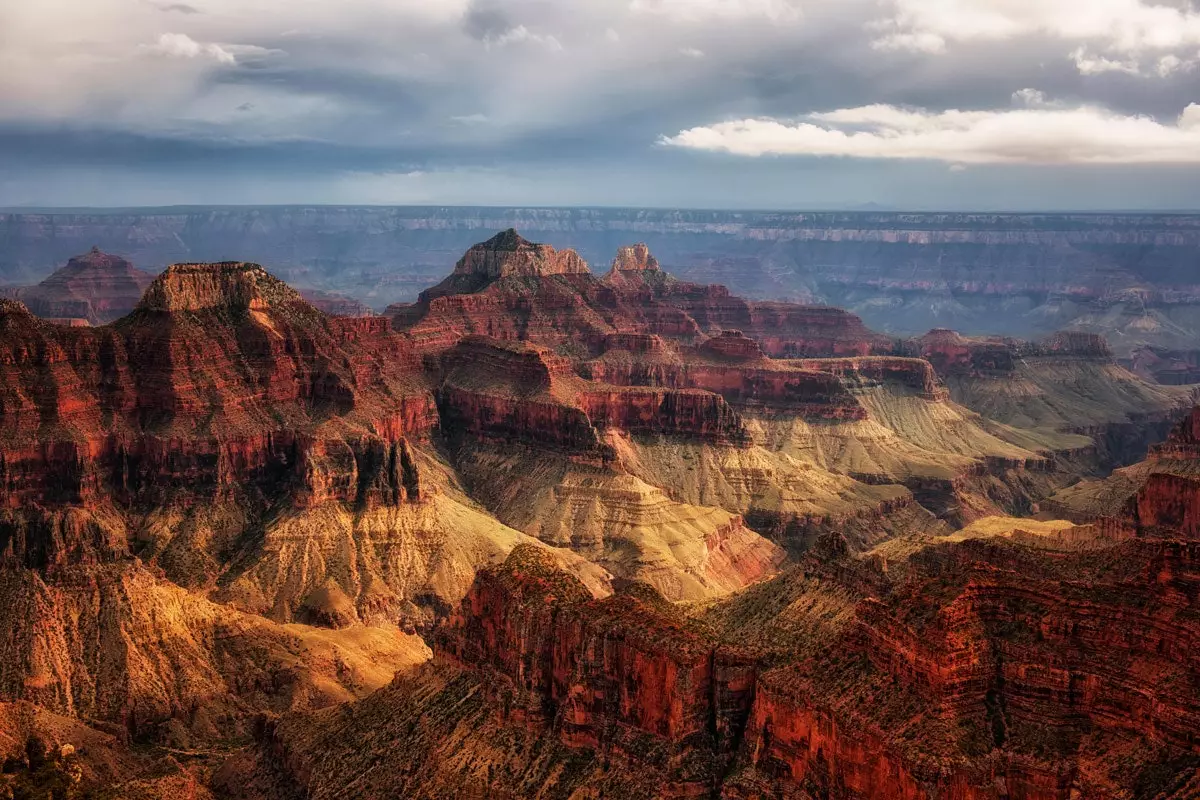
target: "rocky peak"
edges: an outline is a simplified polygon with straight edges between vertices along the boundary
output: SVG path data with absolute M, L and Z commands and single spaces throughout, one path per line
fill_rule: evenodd
M 263 310 L 288 304 L 306 304 L 298 292 L 271 275 L 258 264 L 239 262 L 223 262 L 211 264 L 189 263 L 172 265 L 154 281 L 146 291 L 139 305 L 142 310 L 171 312 L 227 309 L 232 310 Z
M 584 274 L 590 272 L 586 263 L 573 249 L 558 251 L 550 245 L 530 242 L 522 237 L 513 229 L 508 229 L 486 241 L 470 248 L 456 266 L 454 274 L 484 277 L 490 280 L 511 276 L 543 276 L 565 274 Z
M 0 318 L 6 318 L 11 316 L 20 317 L 28 317 L 32 314 L 27 307 L 20 301 L 8 298 L 0 298 Z
M 651 254 L 648 246 L 644 243 L 638 243 L 633 245 L 620 247 L 609 271 L 603 279 L 610 285 L 618 288 L 638 290 L 649 288 L 663 288 L 677 283 L 675 278 L 662 270 L 656 258 Z
M 1200 406 L 1196 406 L 1190 412 L 1172 431 L 1165 442 L 1151 448 L 1151 458 L 1193 461 L 1200 461 Z
M 138 269 L 129 261 L 118 256 L 107 254 L 94 247 L 88 253 L 71 258 L 68 263 L 38 285 L 16 289 L 13 295 L 24 302 L 33 314 L 43 318 L 101 323 L 108 322 L 131 311 L 153 278 L 151 274 Z
M 147 273 L 140 270 L 129 260 L 102 251 L 97 247 L 93 247 L 87 252 L 68 260 L 65 268 L 55 272 L 55 276 L 77 275 L 81 272 L 96 271 L 101 271 L 110 275 L 128 275 L 142 277 L 149 277 Z
M 638 271 L 656 271 L 660 269 L 658 261 L 650 253 L 648 245 L 644 243 L 638 243 L 631 246 L 624 246 L 619 248 L 616 257 L 612 263 L 612 270 L 621 272 Z

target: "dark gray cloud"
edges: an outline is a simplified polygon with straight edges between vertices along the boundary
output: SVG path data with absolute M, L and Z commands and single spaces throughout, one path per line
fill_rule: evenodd
M 487 41 L 497 39 L 516 28 L 509 15 L 504 9 L 494 2 L 476 2 L 471 3 L 464 14 L 462 20 L 462 30 L 469 36 L 480 41 Z
M 951 170 L 934 159 L 896 165 L 865 157 L 748 157 L 662 146 L 660 140 L 693 129 L 716 131 L 727 120 L 802 120 L 815 113 L 873 105 L 926 109 L 932 120 L 948 109 L 1000 113 L 1014 108 L 1014 92 L 1033 88 L 1065 107 L 1097 106 L 1118 118 L 1150 114 L 1169 126 L 1198 96 L 1200 44 L 1183 35 L 1167 48 L 1154 39 L 1123 42 L 1036 8 L 995 31 L 958 24 L 972 5 L 1017 14 L 999 0 L 947 0 L 936 14 L 910 0 L 500 0 L 353 0 L 325 6 L 268 2 L 250 7 L 227 0 L 135 6 L 128 0 L 47 0 L 36 7 L 0 9 L 0 43 L 8 69 L 0 71 L 0 204 L 28 202 L 80 204 L 65 173 L 121 177 L 121 201 L 205 194 L 219 184 L 252 186 L 259 203 L 303 193 L 305 202 L 469 201 L 471 192 L 496 202 L 819 207 L 875 202 L 949 208 L 1018 206 L 1024 182 L 1027 206 L 1200 206 L 1200 188 L 1186 188 L 1188 170 L 1126 165 Z

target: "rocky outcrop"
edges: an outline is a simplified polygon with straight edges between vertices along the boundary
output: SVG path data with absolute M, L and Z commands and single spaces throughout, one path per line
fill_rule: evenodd
M 81 320 L 93 325 L 108 323 L 132 311 L 153 278 L 151 274 L 135 268 L 128 260 L 101 252 L 94 247 L 86 254 L 71 258 L 66 265 L 35 286 L 18 288 L 9 292 L 10 296 L 23 302 L 33 314 L 43 318 L 59 320 Z
M 298 313 L 310 308 L 297 291 L 269 275 L 260 265 L 240 262 L 225 262 L 216 264 L 174 264 L 149 285 L 137 308 L 149 312 L 260 311 L 289 308 Z
M 1165 385 L 1190 385 L 1200 383 L 1200 349 L 1173 350 L 1149 345 L 1144 345 L 1131 351 L 1128 361 L 1128 365 L 1132 371 L 1148 380 Z
M 739 417 L 718 394 L 696 390 L 607 385 L 577 378 L 567 360 L 535 345 L 476 338 L 467 339 L 441 357 L 443 377 L 438 397 L 445 430 L 460 431 L 493 439 L 516 439 L 607 456 L 609 447 L 603 444 L 603 430 L 611 429 L 633 434 L 691 437 L 716 443 L 739 443 L 747 440 Z
M 1200 555 L 1190 543 L 1062 538 L 1037 543 L 987 539 L 932 545 L 890 570 L 881 558 L 856 562 L 832 536 L 799 568 L 706 610 L 703 623 L 686 618 L 647 589 L 638 587 L 597 602 L 537 552 L 518 548 L 502 567 L 484 570 L 435 644 L 443 680 L 465 680 L 488 698 L 474 724 L 530 743 L 500 757 L 527 786 L 555 785 L 573 763 L 601 787 L 623 777 L 623 792 L 665 797 L 967 798 L 971 800 L 1061 800 L 1150 796 L 1183 800 L 1196 785 L 1200 748 L 1194 734 L 1198 717 L 1195 603 Z M 297 720 L 277 731 L 272 746 L 296 765 L 303 782 L 329 791 L 360 774 L 303 747 L 311 721 Z M 409 725 L 388 732 L 389 749 L 433 748 L 454 763 L 483 742 L 447 733 L 430 742 Z M 408 714 L 394 691 L 347 713 L 341 732 L 361 742 L 378 734 L 361 715 L 388 717 L 387 708 Z M 401 769 L 375 789 L 395 791 L 407 781 Z M 428 786 L 441 786 L 450 776 L 437 768 L 423 773 Z M 299 765 L 325 762 L 317 772 Z
M 1042 504 L 1046 512 L 1083 523 L 1098 521 L 1117 526 L 1128 532 L 1159 536 L 1166 535 L 1195 539 L 1200 537 L 1200 407 L 1195 407 L 1173 430 L 1165 442 L 1152 447 L 1145 460 L 1123 469 L 1102 480 L 1085 481 L 1056 493 Z
M 582 364 L 581 373 L 595 380 L 622 386 L 668 387 L 678 389 L 698 389 L 719 395 L 737 408 L 770 415 L 795 415 L 806 419 L 843 420 L 865 419 L 867 412 L 833 371 L 809 365 L 765 359 L 755 342 L 736 331 L 729 331 L 706 340 L 696 349 L 674 350 L 658 339 L 609 338 L 607 350 L 601 358 Z
M 924 360 L 893 357 L 864 357 L 858 358 L 801 359 L 798 363 L 802 368 L 834 374 L 851 387 L 861 388 L 875 384 L 894 384 L 913 390 L 922 397 L 932 400 L 945 400 L 948 396 L 945 389 L 941 387 L 930 363 Z
M 939 376 L 965 375 L 974 376 L 1011 373 L 1015 369 L 1016 344 L 1013 340 L 979 339 L 969 339 L 950 329 L 935 329 L 914 341 L 914 354 L 930 362 Z
M 634 245 L 619 248 L 617 255 L 612 264 L 611 270 L 616 273 L 629 272 L 643 272 L 660 270 L 658 261 L 650 253 L 649 247 L 644 243 L 639 243 Z
M 727 284 L 734 293 L 754 298 L 790 298 L 848 308 L 875 329 L 910 336 L 937 327 L 954 327 L 972 335 L 1004 335 L 1030 339 L 1064 328 L 1087 330 L 1120 342 L 1120 358 L 1145 345 L 1176 351 L 1197 350 L 1195 309 L 1200 301 L 1194 270 L 1200 219 L 1194 215 L 1071 214 L 775 213 L 626 209 L 289 208 L 146 210 L 135 213 L 0 214 L 7 248 L 0 256 L 0 277 L 10 284 L 32 283 L 94 243 L 144 264 L 218 260 L 236 252 L 272 265 L 287 280 L 344 292 L 377 306 L 412 300 L 470 246 L 493 232 L 513 227 L 537 239 L 572 247 L 591 263 L 608 263 L 614 241 L 644 241 L 684 282 Z
M 516 704 L 512 711 L 542 725 L 553 726 L 566 746 L 604 749 L 614 759 L 647 763 L 673 777 L 660 791 L 663 797 L 690 797 L 709 793 L 732 757 L 752 699 L 754 667 L 745 657 L 718 648 L 711 636 L 687 621 L 649 587 L 634 585 L 604 601 L 592 602 L 581 589 L 533 549 L 517 548 L 502 567 L 481 573 L 459 611 L 438 636 L 438 653 L 462 665 L 487 672 L 516 690 Z
M 510 228 L 482 243 L 472 246 L 458 262 L 450 276 L 441 283 L 422 293 L 419 299 L 423 302 L 451 294 L 474 293 L 495 282 L 507 279 L 534 279 L 560 275 L 589 275 L 590 271 L 586 263 L 572 250 L 557 251 L 550 245 L 530 242 Z
M 0 367 L 7 389 L 0 398 L 3 443 L 1 504 L 12 507 L 33 502 L 87 503 L 104 497 L 150 507 L 177 495 L 206 496 L 257 486 L 276 491 L 285 486 L 310 496 L 323 492 L 320 464 L 357 465 L 335 493 L 347 499 L 359 477 L 365 483 L 373 447 L 395 448 L 408 437 L 422 437 L 436 422 L 436 408 L 410 344 L 389 331 L 385 320 L 330 320 L 256 265 L 173 266 L 151 285 L 137 311 L 111 327 L 69 330 L 38 321 L 16 303 L 0 307 Z M 331 413 L 350 426 L 347 430 L 320 430 Z

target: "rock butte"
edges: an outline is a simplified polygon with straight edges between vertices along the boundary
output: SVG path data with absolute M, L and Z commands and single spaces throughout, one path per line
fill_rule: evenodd
M 127 316 L 94 328 L 41 321 L 16 300 L 0 300 L 0 600 L 20 622 L 0 644 L 0 706 L 29 734 L 91 742 L 165 797 L 186 783 L 228 797 L 451 796 L 958 798 L 1192 798 L 1200 762 L 1197 643 L 1200 423 L 1191 388 L 1151 385 L 1119 364 L 1101 336 L 1074 331 L 1029 342 L 934 331 L 915 339 L 881 336 L 841 309 L 752 300 L 669 276 L 644 244 L 623 248 L 601 278 L 575 252 L 530 242 L 510 229 L 470 249 L 444 281 L 383 316 L 329 316 L 256 263 L 174 264 L 153 280 Z M 206 768 L 145 763 L 124 742 L 208 755 Z M 235 739 L 254 742 L 216 768 L 212 747 Z M 1142 462 L 1103 478 L 1174 426 L 1176 430 Z M 118 780 L 89 760 L 95 784 Z M 1038 510 L 1055 521 L 1015 520 Z
M 66 265 L 37 285 L 9 290 L 8 295 L 23 302 L 38 316 L 95 325 L 109 322 L 131 312 L 153 278 L 151 274 L 135 268 L 128 260 L 103 253 L 94 247 L 87 254 L 71 258 Z

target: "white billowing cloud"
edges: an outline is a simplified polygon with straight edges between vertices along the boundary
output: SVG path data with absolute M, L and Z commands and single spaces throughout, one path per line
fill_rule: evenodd
M 1015 105 L 1031 108 L 1062 108 L 1062 103 L 1050 100 L 1044 92 L 1040 90 L 1031 88 L 1023 88 L 1013 93 L 1012 98 Z
M 228 49 L 217 43 L 200 43 L 183 33 L 163 33 L 155 44 L 144 46 L 145 51 L 155 54 L 173 58 L 196 59 L 203 58 L 212 60 L 222 64 L 235 65 L 237 60 L 234 54 Z
M 485 44 L 489 47 L 503 47 L 511 45 L 528 43 L 542 46 L 552 51 L 557 52 L 564 49 L 561 43 L 555 36 L 535 33 L 522 24 L 496 35 L 485 38 Z
M 1136 75 L 1142 71 L 1137 59 L 1129 58 L 1111 58 L 1106 56 L 1090 54 L 1085 47 L 1079 47 L 1070 54 L 1080 74 L 1085 75 L 1093 75 L 1114 72 Z
M 1083 75 L 1116 71 L 1135 73 L 1143 72 L 1143 59 L 1149 58 L 1148 70 L 1161 75 L 1160 58 L 1200 46 L 1200 14 L 1184 4 L 1166 5 L 1146 0 L 889 0 L 890 14 L 872 23 L 876 48 L 927 53 L 942 53 L 949 44 L 1048 37 L 1072 43 L 1077 47 L 1071 55 Z
M 715 19 L 733 21 L 754 18 L 763 18 L 778 22 L 790 22 L 800 18 L 800 9 L 797 3 L 790 0 L 631 0 L 629 8 L 637 13 L 662 15 L 681 22 L 701 22 Z
M 682 47 L 678 50 L 680 54 L 690 58 L 703 58 L 706 54 L 701 50 L 694 47 Z
M 1149 117 L 1120 115 L 1097 106 L 1049 107 L 979 111 L 905 109 L 890 105 L 874 105 L 810 114 L 803 121 L 785 122 L 772 119 L 749 119 L 693 128 L 660 140 L 665 145 L 746 156 L 787 155 L 938 161 L 961 164 L 1200 164 L 1200 105 L 1190 104 L 1173 124 L 1165 124 Z

